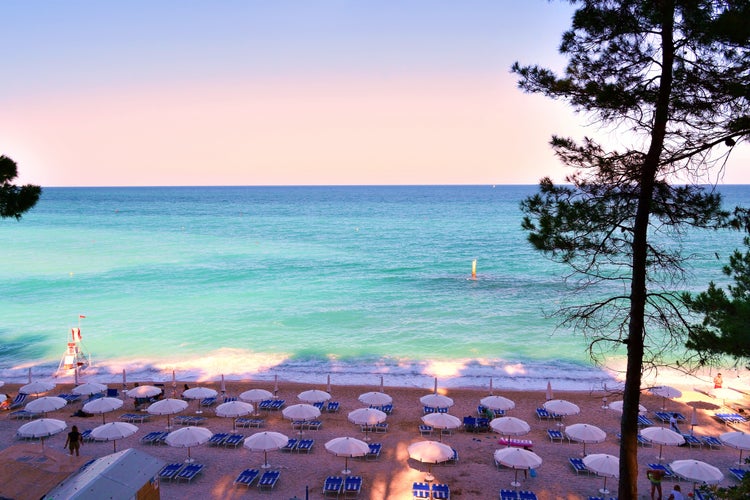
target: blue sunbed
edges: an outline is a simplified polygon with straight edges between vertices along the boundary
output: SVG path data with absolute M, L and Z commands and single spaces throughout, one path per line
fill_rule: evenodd
M 190 482 L 200 473 L 201 473 L 205 466 L 202 464 L 192 463 L 184 466 L 176 475 L 176 479 L 180 480 L 184 480 Z
M 158 475 L 161 480 L 173 480 L 176 476 L 178 472 L 182 469 L 183 465 L 182 463 L 171 463 L 164 466 L 160 471 Z
M 323 487 L 323 496 L 335 495 L 337 498 L 340 493 L 343 486 L 344 481 L 342 477 L 338 476 L 330 476 L 326 478 Z
M 263 473 L 259 480 L 258 485 L 259 490 L 269 490 L 274 489 L 276 485 L 280 476 L 280 470 L 268 470 Z
M 258 477 L 260 473 L 258 469 L 246 469 L 241 472 L 234 481 L 234 484 L 239 484 L 245 486 L 249 488 L 254 482 Z

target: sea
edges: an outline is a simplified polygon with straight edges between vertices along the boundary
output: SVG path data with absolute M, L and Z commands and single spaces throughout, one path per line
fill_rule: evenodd
M 92 363 L 79 376 L 104 383 L 171 380 L 173 372 L 180 381 L 242 380 L 299 382 L 411 387 L 483 387 L 543 390 L 549 382 L 558 389 L 596 390 L 621 384 L 624 352 L 614 352 L 600 365 L 590 361 L 587 340 L 550 314 L 575 297 L 562 278 L 569 270 L 534 250 L 521 227 L 520 201 L 538 190 L 536 186 L 483 185 L 475 186 L 151 187 L 47 188 L 36 206 L 19 220 L 0 220 L 3 247 L 0 274 L 0 381 L 25 383 L 29 377 L 73 380 L 73 371 L 57 372 L 73 328 L 81 328 L 81 347 Z M 742 248 L 742 233 L 693 231 L 673 243 L 690 257 L 684 289 L 700 291 L 712 280 L 722 284 L 721 267 L 735 248 Z M 750 186 L 719 186 L 727 206 L 750 206 Z

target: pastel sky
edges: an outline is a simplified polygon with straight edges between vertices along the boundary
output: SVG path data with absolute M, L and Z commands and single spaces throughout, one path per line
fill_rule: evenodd
M 565 61 L 556 53 L 562 31 L 569 27 L 572 8 L 568 3 L 539 0 L 227 0 L 215 2 L 183 0 L 113 2 L 40 0 L 31 2 L 5 0 L 1 4 L 0 152 L 18 161 L 21 182 L 55 186 L 174 185 L 475 184 L 533 184 L 546 174 L 559 181 L 568 173 L 553 156 L 547 142 L 553 133 L 578 137 L 598 131 L 581 127 L 585 120 L 560 103 L 520 92 L 509 69 L 513 61 L 561 68 Z M 750 175 L 738 167 L 750 161 L 746 147 L 726 168 L 724 183 L 748 183 Z

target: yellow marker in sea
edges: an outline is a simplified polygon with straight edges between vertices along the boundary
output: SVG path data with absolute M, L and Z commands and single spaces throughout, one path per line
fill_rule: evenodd
M 471 272 L 472 279 L 476 279 L 476 267 L 477 261 L 475 258 L 472 262 L 472 274 Z

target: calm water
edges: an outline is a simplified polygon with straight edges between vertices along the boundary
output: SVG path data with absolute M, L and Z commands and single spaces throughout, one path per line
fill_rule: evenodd
M 584 340 L 556 327 L 556 322 L 543 316 L 558 305 L 563 287 L 559 268 L 532 250 L 520 228 L 519 200 L 536 191 L 536 186 L 454 186 L 446 187 L 221 187 L 183 188 L 47 188 L 36 208 L 20 221 L 0 221 L 4 244 L 0 309 L 0 378 L 23 382 L 31 365 L 35 378 L 52 375 L 60 360 L 70 328 L 81 322 L 84 345 L 95 361 L 88 378 L 105 382 L 119 381 L 126 368 L 129 380 L 170 379 L 172 370 L 185 380 L 227 377 L 325 382 L 377 384 L 382 374 L 386 385 L 430 387 L 436 374 L 444 386 L 487 385 L 491 377 L 495 387 L 542 388 L 550 378 L 558 387 L 589 389 L 610 380 L 609 373 L 589 363 Z M 721 279 L 714 251 L 725 257 L 741 241 L 741 234 L 693 234 L 684 247 L 695 254 L 691 286 L 701 290 L 710 279 Z M 750 186 L 723 187 L 728 203 L 749 205 Z M 469 279 L 473 259 L 477 260 L 478 280 Z

